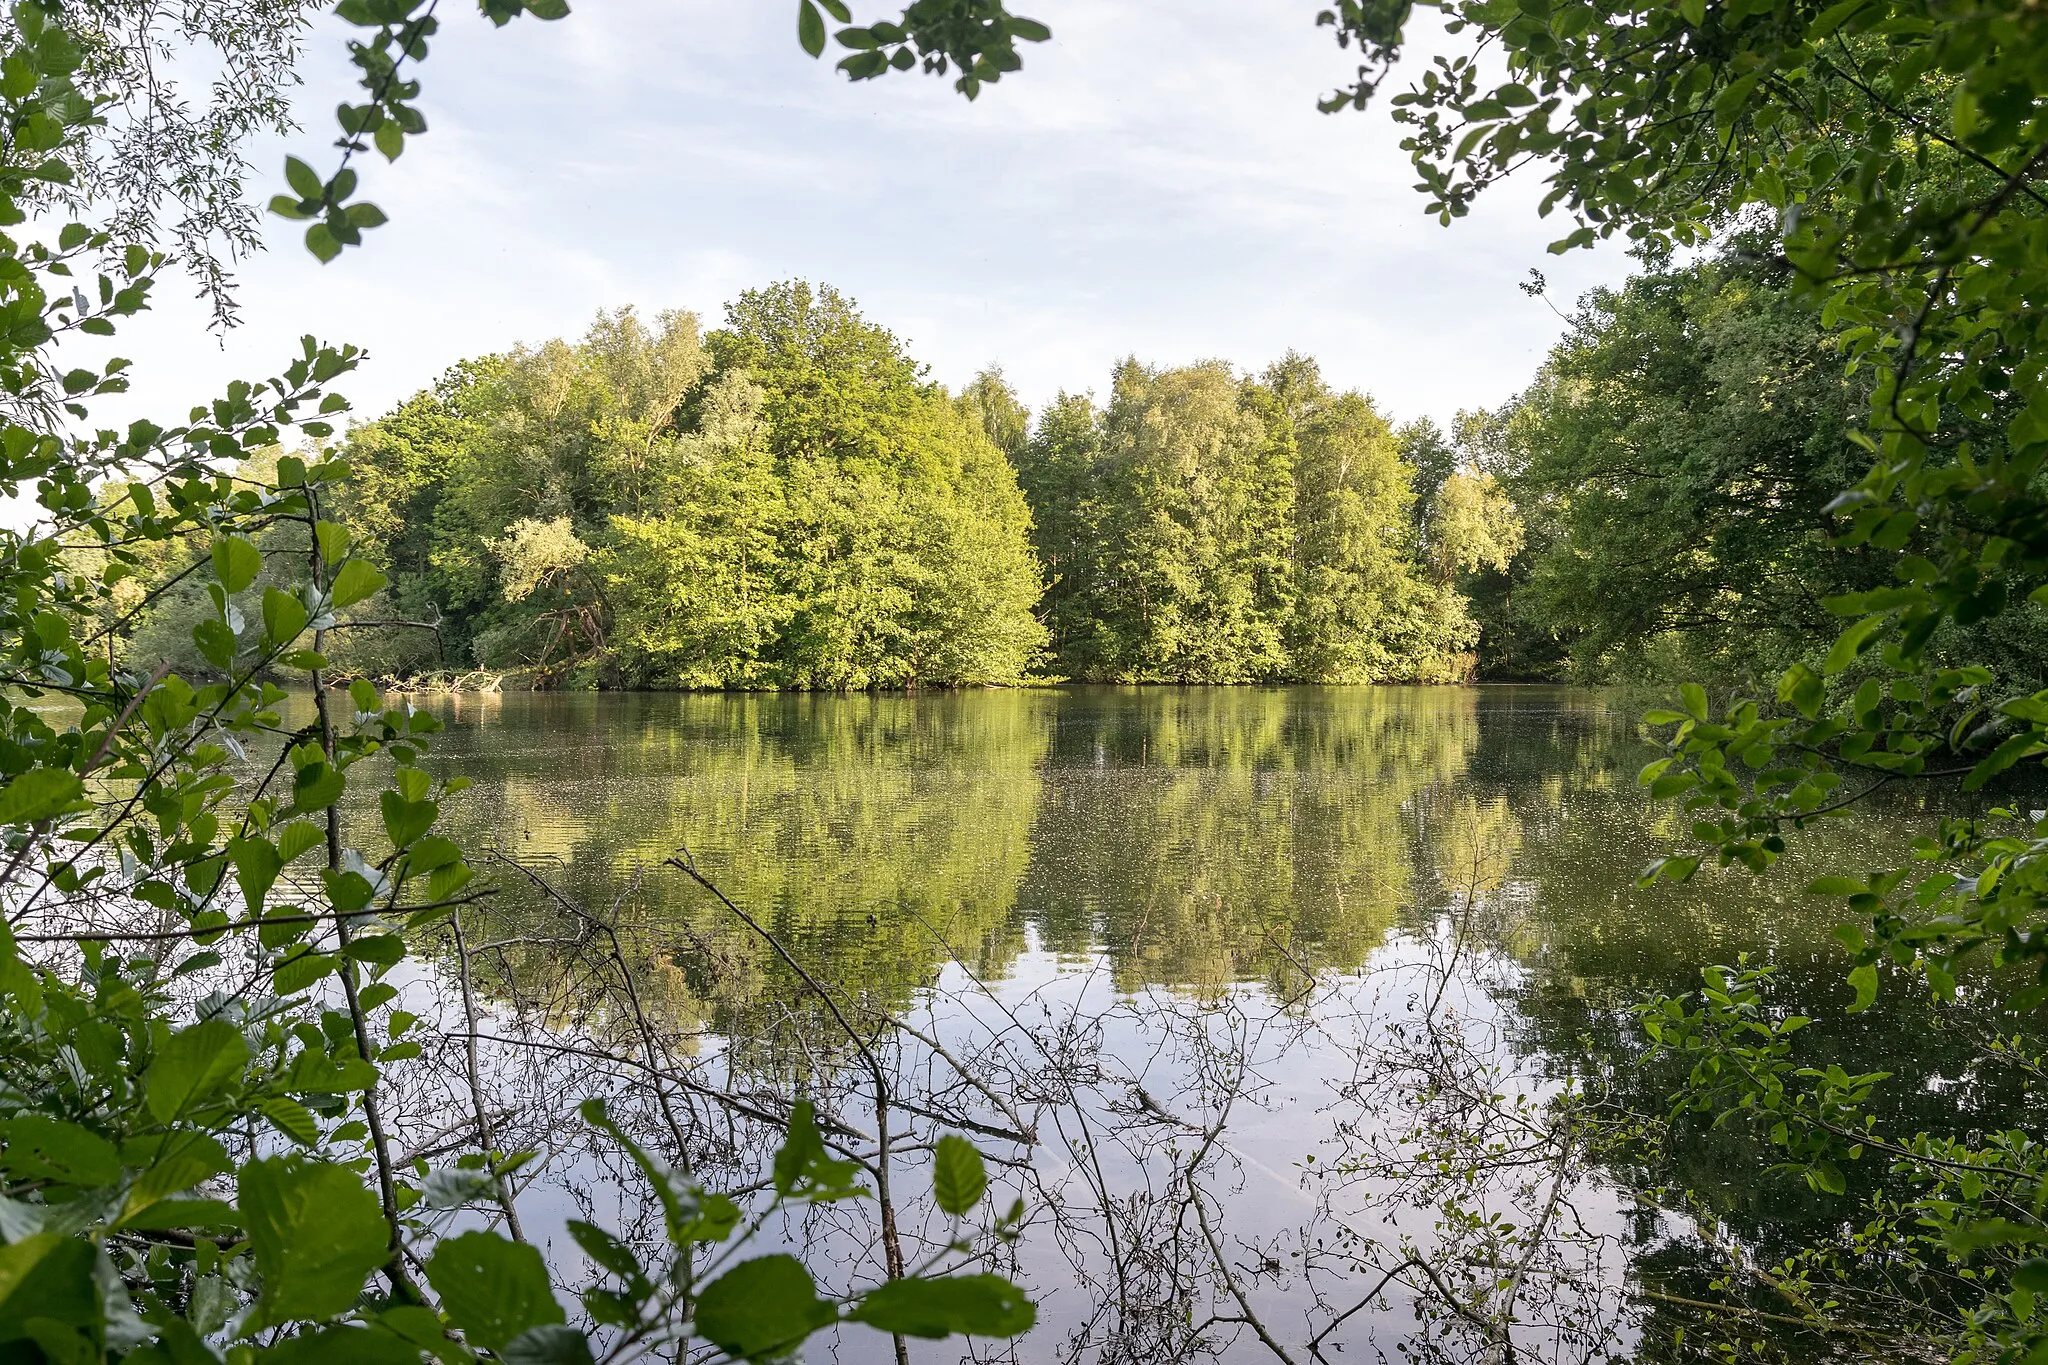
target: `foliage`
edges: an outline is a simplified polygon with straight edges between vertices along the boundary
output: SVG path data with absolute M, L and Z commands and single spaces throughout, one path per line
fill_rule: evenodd
M 1088 679 L 1197 682 L 1435 680 L 1458 675 L 1472 632 L 1457 595 L 1431 582 L 1414 560 L 1410 471 L 1388 426 L 1362 394 L 1332 392 L 1310 360 L 1292 355 L 1256 378 L 1238 379 L 1220 362 L 1160 371 L 1126 361 L 1115 373 L 1110 403 L 1098 414 L 1087 399 L 1065 394 L 1048 408 L 1019 458 L 1019 478 L 1033 506 L 1037 548 L 1051 579 L 1045 609 L 1060 669 Z
M 1848 434 L 1869 395 L 1784 270 L 1730 249 L 1705 262 L 1639 275 L 1618 291 L 1598 291 L 1583 301 L 1568 332 L 1507 418 L 1515 496 L 1545 528 L 1544 543 L 1519 566 L 1518 611 L 1561 644 L 1581 679 L 1694 676 L 1767 679 L 1798 658 L 1823 654 L 1833 627 L 1820 598 L 1881 581 L 1882 567 L 1832 546 L 1828 504 L 1867 462 Z
M 249 167 L 241 149 L 252 137 L 295 131 L 288 102 L 313 5 L 297 0 L 248 0 L 167 6 L 124 0 L 73 7 L 67 25 L 82 49 L 75 82 L 104 122 L 63 149 L 69 177 L 49 184 L 37 205 L 74 214 L 95 203 L 107 212 L 102 226 L 116 243 L 162 244 L 198 283 L 218 328 L 233 324 L 237 310 L 231 273 L 235 261 L 260 248 L 260 214 L 246 201 Z M 203 83 L 203 94 L 195 101 L 190 87 Z
M 568 1325 L 538 1251 L 492 1230 L 445 1236 L 449 1174 L 399 1168 L 383 1128 L 380 1092 L 421 1050 L 390 980 L 414 933 L 482 894 L 460 847 L 436 831 L 444 805 L 467 785 L 422 766 L 437 722 L 357 681 L 342 692 L 329 682 L 328 641 L 387 584 L 350 528 L 333 518 L 350 466 L 323 442 L 344 402 L 331 388 L 359 356 L 309 339 L 272 380 L 237 383 L 181 424 L 66 436 L 57 421 L 122 388 L 124 363 L 57 373 L 49 348 L 66 331 L 102 335 L 144 307 L 162 257 L 75 222 L 47 242 L 0 238 L 0 380 L 12 401 L 0 432 L 0 492 L 33 487 L 38 519 L 0 537 L 0 642 L 7 695 L 0 699 L 0 1066 L 8 1080 L 0 1104 L 0 1352 L 23 1361 L 240 1361 L 613 1360 L 700 1340 L 734 1357 L 772 1358 L 841 1319 L 896 1332 L 1013 1335 L 1031 1325 L 1032 1307 L 1006 1281 L 932 1273 L 970 1249 L 964 1230 L 927 1265 L 846 1300 L 820 1300 L 802 1267 L 784 1257 L 742 1258 L 750 1236 L 781 1209 L 859 1195 L 848 1166 L 828 1158 L 806 1105 L 793 1112 L 770 1191 L 750 1216 L 629 1141 L 598 1108 L 585 1115 L 629 1150 L 666 1210 L 671 1260 L 655 1267 L 593 1227 L 578 1233 L 623 1287 L 585 1297 L 591 1332 Z M 56 8 L 25 2 L 0 34 L 0 219 L 20 224 L 80 150 L 99 113 L 76 79 L 89 48 Z M 187 682 L 165 661 L 146 674 L 121 665 L 115 640 L 181 582 L 203 584 L 203 608 L 188 633 L 209 677 Z M 949 1145 L 941 1201 L 958 1217 L 980 1203 L 979 1156 Z M 500 1196 L 523 1155 L 482 1150 L 457 1164 Z M 309 686 L 317 719 L 287 730 L 272 672 Z M 69 285 L 94 255 L 112 269 Z M 1007 1236 L 1020 1210 L 992 1223 Z
M 1478 191 L 1525 160 L 1548 164 L 1550 195 L 1580 220 L 1557 250 L 1620 232 L 1653 248 L 1699 242 L 1748 213 L 1766 216 L 1784 261 L 1871 394 L 1858 441 L 1876 462 L 1833 503 L 1839 543 L 1870 558 L 1882 584 L 1824 600 L 1848 624 L 1818 665 L 1793 663 L 1770 699 L 1718 704 L 1697 684 L 1651 722 L 1674 727 L 1670 754 L 1642 774 L 1654 797 L 1684 800 L 1700 851 L 1659 860 L 1646 879 L 1686 879 L 1707 859 L 1764 871 L 1815 821 L 1896 783 L 1940 783 L 1958 806 L 1876 870 L 1819 878 L 1811 891 L 1842 898 L 1853 919 L 1841 931 L 1859 1009 L 1875 999 L 1887 963 L 1951 1002 L 1970 964 L 2003 967 L 1977 984 L 2009 1013 L 2011 1033 L 1983 1045 L 2038 1066 L 2036 1011 L 2048 996 L 2048 827 L 2021 805 L 1983 805 L 1977 794 L 2048 750 L 2048 696 L 2001 682 L 1984 657 L 1944 657 L 1938 637 L 2048 600 L 2048 338 L 2036 303 L 2048 286 L 2048 29 L 2027 6 L 1931 0 L 1656 5 L 1612 0 L 1508 7 L 1451 2 L 1455 29 L 1476 31 L 1506 54 L 1505 80 L 1467 54 L 1445 57 L 1396 103 L 1435 213 L 1460 216 Z M 2036 1302 L 2047 1283 L 2037 1134 L 1881 1133 L 1865 1112 L 1875 1077 L 1850 1064 L 1796 1065 L 1779 1041 L 1794 1024 L 1763 1011 L 1755 978 L 1714 971 L 1701 994 L 1655 1006 L 1656 1041 L 1696 1063 L 1680 1102 L 1753 1129 L 1822 1191 L 1843 1188 L 1843 1163 L 1877 1156 L 1910 1187 L 1880 1222 L 1920 1238 L 1890 1250 L 1968 1277 L 1980 1297 L 1959 1319 L 1904 1327 L 1955 1360 L 2036 1359 L 2048 1343 Z M 1369 58 L 1359 85 L 1332 104 L 1362 103 L 1398 45 L 1409 5 L 1346 2 L 1323 16 Z
M 729 309 L 728 326 L 701 341 L 694 317 L 671 312 L 650 329 L 627 310 L 601 317 L 584 339 L 467 363 L 384 419 L 351 433 L 351 452 L 363 471 L 357 515 L 393 538 L 394 596 L 403 610 L 446 619 L 452 646 L 488 665 L 529 665 L 579 681 L 642 686 L 853 687 L 1017 681 L 1033 666 L 1043 632 L 1029 612 L 1040 589 L 1027 538 L 1028 513 L 1009 466 L 972 414 L 927 382 L 894 336 L 868 322 L 837 292 L 789 283 L 746 294 Z
M 529 517 L 513 522 L 504 539 L 485 542 L 501 562 L 502 591 L 507 602 L 521 602 L 558 577 L 586 563 L 590 555 L 589 547 L 576 538 L 569 517 L 563 516 L 545 522 Z
M 1517 510 L 1495 476 L 1481 471 L 1458 470 L 1445 478 L 1438 488 L 1429 526 L 1428 559 L 1439 580 L 1448 584 L 1459 575 L 1487 570 L 1504 573 L 1523 545 L 1524 530 Z

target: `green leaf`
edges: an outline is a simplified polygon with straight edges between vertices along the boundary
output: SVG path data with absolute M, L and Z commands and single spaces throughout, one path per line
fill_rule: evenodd
M 300 769 L 295 774 L 293 808 L 298 811 L 309 812 L 323 810 L 340 797 L 345 789 L 346 781 L 343 775 L 321 761 Z
M 104 1187 L 119 1183 L 123 1169 L 114 1146 L 104 1138 L 73 1123 L 30 1112 L 18 1113 L 5 1127 L 6 1144 L 0 1160 L 11 1174 L 24 1179 L 46 1179 L 83 1187 Z
M 262 555 L 252 543 L 242 536 L 230 535 L 217 538 L 212 546 L 211 557 L 216 576 L 227 593 L 240 593 L 251 585 L 262 568 Z
M 343 950 L 343 955 L 350 959 L 388 968 L 403 960 L 407 952 L 403 938 L 394 934 L 376 934 L 353 939 Z
M 201 1100 L 232 1078 L 239 1076 L 250 1055 L 241 1031 L 225 1020 L 215 1017 L 173 1035 L 160 1050 L 144 1077 L 146 1105 L 154 1117 L 166 1123 L 184 1114 L 195 1101 Z
M 972 1143 L 954 1133 L 940 1137 L 934 1151 L 934 1198 L 943 1212 L 956 1217 L 966 1214 L 980 1201 L 987 1188 L 987 1178 L 983 1159 Z
M 274 588 L 266 588 L 263 598 L 263 614 L 266 640 L 272 648 L 280 647 L 297 638 L 307 624 L 308 614 L 304 605 L 296 595 Z
M 1887 618 L 1881 615 L 1868 617 L 1850 626 L 1841 633 L 1830 650 L 1822 668 L 1823 674 L 1832 675 L 1842 672 L 1873 642 L 1873 638 L 1884 625 Z
M 412 843 L 407 860 L 407 870 L 413 874 L 423 874 L 457 863 L 462 857 L 459 846 L 447 839 L 436 836 L 428 836 L 416 840 Z
M 340 254 L 342 248 L 326 224 L 322 222 L 313 224 L 305 233 L 304 240 L 309 252 L 324 264 L 330 262 Z
M 731 1355 L 751 1360 L 786 1354 L 818 1330 L 838 1320 L 837 1307 L 819 1298 L 810 1272 L 792 1256 L 778 1254 L 741 1261 L 705 1288 L 699 1299 L 694 1320 L 697 1333 Z
M 646 1275 L 637 1256 L 630 1247 L 605 1230 L 587 1222 L 572 1219 L 566 1224 L 571 1236 L 590 1259 L 622 1279 L 630 1281 Z
M 192 628 L 191 635 L 203 658 L 216 669 L 224 673 L 231 671 L 237 650 L 237 641 L 233 632 L 221 618 L 209 615 L 203 618 Z
M 816 1162 L 824 1159 L 825 1151 L 820 1133 L 816 1126 L 814 1106 L 810 1100 L 800 1100 L 793 1106 L 784 1141 L 773 1160 L 772 1177 L 776 1194 L 786 1196 L 798 1188 Z
M 1696 872 L 1700 861 L 1698 857 L 1686 855 L 1658 858 L 1652 862 L 1638 879 L 1638 886 L 1647 888 L 1662 880 L 1682 883 L 1690 879 Z
M 1020 1288 L 999 1276 L 985 1274 L 931 1279 L 902 1279 L 886 1282 L 867 1294 L 848 1316 L 884 1331 L 931 1339 L 957 1334 L 1011 1338 L 1029 1329 L 1035 1323 L 1035 1307 Z
M 806 53 L 815 58 L 823 52 L 826 39 L 826 32 L 823 17 L 812 0 L 800 0 L 798 30 L 800 44 Z
M 407 801 L 398 792 L 387 789 L 380 794 L 380 808 L 387 833 L 394 847 L 398 849 L 406 848 L 428 832 L 438 815 L 438 804 L 432 801 Z
M 351 542 L 351 535 L 346 527 L 332 521 L 322 520 L 317 522 L 315 530 L 319 552 L 328 563 L 339 562 L 345 555 Z
M 218 1140 L 206 1133 L 190 1129 L 181 1129 L 159 1137 L 131 1140 L 123 1154 L 126 1165 L 147 1167 L 128 1192 L 127 1210 L 135 1212 L 169 1196 L 189 1190 L 201 1182 L 234 1169 L 234 1163 Z
M 2000 1217 L 1960 1221 L 1948 1231 L 1944 1239 L 1953 1251 L 1966 1255 L 1997 1246 L 2020 1246 L 2039 1245 L 2048 1241 L 2048 1228 L 2038 1224 L 2026 1224 Z
M 294 1337 L 264 1350 L 255 1359 L 263 1365 L 419 1365 L 420 1346 L 384 1330 L 348 1325 L 337 1325 Z
M 287 156 L 285 171 L 287 181 L 292 189 L 303 199 L 320 199 L 325 193 L 324 183 L 319 175 L 305 162 L 294 156 Z
M 506 1365 L 592 1365 L 593 1357 L 589 1344 L 582 1332 L 565 1325 L 549 1324 L 529 1328 L 510 1341 L 498 1354 L 498 1359 Z
M 375 888 L 367 878 L 353 870 L 322 869 L 321 876 L 329 903 L 337 910 L 345 913 L 363 910 L 375 896 Z
M 1705 722 L 1709 716 L 1707 695 L 1703 687 L 1696 683 L 1689 682 L 1681 685 L 1680 691 L 1682 703 L 1687 714 L 1697 721 Z
M 387 579 L 383 573 L 365 560 L 351 559 L 342 565 L 331 586 L 331 601 L 336 608 L 344 607 L 369 597 L 385 586 Z
M 32 824 L 53 816 L 81 798 L 84 792 L 83 782 L 77 774 L 66 768 L 33 768 L 19 775 L 0 790 L 0 826 Z
M 310 1148 L 318 1145 L 320 1137 L 318 1122 L 309 1109 L 293 1100 L 280 1096 L 273 1096 L 262 1101 L 257 1110 L 278 1130 L 302 1146 Z
M 324 839 L 324 832 L 315 824 L 305 821 L 292 821 L 278 830 L 278 855 L 284 863 L 289 863 Z
M 1817 716 L 1824 696 L 1824 686 L 1822 677 L 1804 663 L 1796 663 L 1781 677 L 1777 692 L 1778 701 L 1796 706 L 1799 711 L 1810 719 Z
M 298 1319 L 325 1319 L 343 1312 L 355 1302 L 369 1275 L 390 1259 L 389 1233 L 374 1193 L 347 1167 L 289 1157 L 252 1160 L 239 1173 L 238 1201 L 262 1283 L 258 1306 L 243 1332 Z
M 307 952 L 295 954 L 275 967 L 272 974 L 273 987 L 279 995 L 290 995 L 308 988 L 335 971 L 341 959 L 333 955 Z
M 1847 980 L 1856 992 L 1855 1002 L 1849 1007 L 1848 1013 L 1858 1013 L 1868 1009 L 1875 1002 L 1878 991 L 1878 978 L 1876 963 L 1865 963 L 1854 968 L 1848 975 Z
M 1686 772 L 1661 774 L 1650 783 L 1650 796 L 1652 800 L 1660 801 L 1666 800 L 1693 787 L 1698 781 L 1697 774 Z
M 225 1201 L 208 1198 L 171 1198 L 154 1201 L 119 1220 L 119 1227 L 146 1230 L 162 1230 L 204 1228 L 235 1228 L 240 1226 L 240 1215 L 233 1205 Z
M 19 1343 L 30 1338 L 30 1324 L 40 1318 L 53 1326 L 94 1329 L 105 1313 L 94 1269 L 98 1250 L 89 1239 L 46 1232 L 25 1237 L 0 1249 L 0 1341 Z M 13 1347 L 9 1358 L 48 1359 L 47 1354 L 30 1347 Z M 98 1360 L 101 1353 L 92 1349 L 82 1358 Z
M 226 851 L 235 868 L 236 881 L 250 915 L 260 915 L 269 891 L 274 885 L 286 861 L 269 841 L 260 837 L 242 837 L 230 840 L 226 846 Z
M 1994 776 L 2041 748 L 2043 743 L 2033 731 L 2024 731 L 2009 737 L 1975 766 L 1965 778 L 1963 784 L 1964 789 L 1972 791 L 1979 789 Z
M 470 1343 L 495 1352 L 531 1326 L 565 1322 L 563 1310 L 553 1296 L 546 1265 L 537 1249 L 492 1233 L 477 1231 L 442 1241 L 424 1270 L 444 1309 Z

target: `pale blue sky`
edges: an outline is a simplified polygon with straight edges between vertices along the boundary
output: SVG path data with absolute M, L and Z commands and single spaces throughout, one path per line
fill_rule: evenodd
M 461 357 L 579 331 L 600 306 L 689 307 L 714 325 L 724 301 L 746 286 L 797 276 L 839 285 L 954 387 L 994 361 L 1035 407 L 1062 388 L 1102 390 L 1118 357 L 1170 364 L 1215 356 L 1256 369 L 1293 347 L 1318 356 L 1332 381 L 1368 391 L 1397 419 L 1498 402 L 1523 386 L 1563 324 L 1515 287 L 1532 265 L 1546 271 L 1558 302 L 1627 273 L 1619 251 L 1546 256 L 1565 224 L 1537 219 L 1538 180 L 1503 187 L 1450 229 L 1427 219 L 1386 109 L 1324 117 L 1314 103 L 1355 65 L 1313 22 L 1316 0 L 1038 0 L 1024 9 L 1052 26 L 1055 40 L 1028 51 L 1026 69 L 970 103 L 921 74 L 852 85 L 796 48 L 793 0 L 584 0 L 566 21 L 492 29 L 460 6 L 422 72 L 430 131 L 394 166 L 371 160 L 364 190 L 393 220 L 332 266 L 317 266 L 280 222 L 269 253 L 243 268 L 246 322 L 221 349 L 173 279 L 154 316 L 128 330 L 115 349 L 137 361 L 135 399 L 96 417 L 178 413 L 235 374 L 269 373 L 303 331 L 366 346 L 373 362 L 346 387 L 364 417 L 381 411 Z M 349 74 L 335 26 L 322 26 L 309 62 L 298 151 L 321 165 Z M 259 149 L 258 166 L 279 181 L 283 145 Z

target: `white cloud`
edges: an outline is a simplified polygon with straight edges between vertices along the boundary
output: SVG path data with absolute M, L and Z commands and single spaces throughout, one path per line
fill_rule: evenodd
M 1426 219 L 1385 108 L 1327 118 L 1313 104 L 1356 64 L 1312 24 L 1314 7 L 1270 0 L 1041 0 L 1027 8 L 1058 35 L 972 105 L 922 75 L 851 85 L 795 48 L 793 0 L 592 0 L 558 25 L 522 20 L 497 31 L 470 15 L 449 24 L 421 74 L 431 130 L 395 165 L 369 164 L 365 192 L 393 217 L 364 248 L 323 269 L 302 252 L 290 225 L 274 224 L 271 252 L 243 271 L 247 324 L 219 347 L 175 280 L 155 315 L 123 335 L 118 351 L 137 360 L 137 394 L 104 417 L 180 411 L 234 374 L 270 372 L 303 331 L 367 346 L 374 360 L 347 386 L 363 413 L 380 411 L 461 357 L 579 331 L 599 306 L 692 307 L 711 321 L 737 289 L 792 275 L 834 282 L 951 384 L 998 360 L 1032 403 L 1063 388 L 1101 388 L 1123 354 L 1168 363 L 1216 355 L 1255 368 L 1292 346 L 1318 356 L 1332 380 L 1368 390 L 1399 417 L 1498 402 L 1524 384 L 1562 324 L 1514 287 L 1532 265 L 1546 269 L 1560 298 L 1626 273 L 1615 251 L 1548 258 L 1543 246 L 1562 229 L 1536 218 L 1537 181 L 1506 186 L 1449 230 Z M 338 28 L 316 40 L 295 150 L 322 164 L 333 107 L 349 83 Z M 282 144 L 255 153 L 264 170 L 281 164 Z

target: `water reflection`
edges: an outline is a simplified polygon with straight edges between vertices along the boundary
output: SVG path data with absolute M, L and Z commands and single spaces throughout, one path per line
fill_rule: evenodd
M 1584 1237 L 1507 1305 L 1569 1358 L 1667 1357 L 1688 1318 L 1635 1292 L 1707 1295 L 1719 1252 L 1680 1237 L 1646 1192 L 1677 1179 L 1709 1193 L 1730 1237 L 1769 1254 L 1843 1215 L 1793 1182 L 1758 1178 L 1758 1156 L 1710 1133 L 1682 1134 L 1653 1167 L 1598 1163 L 1567 1124 L 1525 1124 L 1524 1167 L 1487 1172 L 1474 1108 L 1438 1110 L 1459 1084 L 1540 1104 L 1593 1082 L 1657 1112 L 1675 1078 L 1632 1070 L 1631 1000 L 1694 983 L 1699 965 L 1745 952 L 1781 967 L 1785 1004 L 1826 1020 L 1811 1035 L 1913 1078 L 1939 1068 L 1944 1046 L 1911 999 L 1847 1020 L 1828 904 L 1797 895 L 1803 868 L 1640 891 L 1637 871 L 1674 833 L 1632 784 L 1647 755 L 1628 702 L 1560 688 L 1082 689 L 916 696 L 492 696 L 440 700 L 452 727 L 436 758 L 477 781 L 450 813 L 459 838 L 506 849 L 585 903 L 613 907 L 639 1003 L 725 1094 L 823 1085 L 847 1048 L 811 991 L 745 926 L 662 862 L 681 852 L 764 925 L 889 1053 L 993 1133 L 1037 1129 L 1008 1155 L 1044 1218 L 1016 1253 L 1048 1313 L 1019 1360 L 1260 1356 L 1232 1303 L 1308 1342 L 1410 1242 L 1453 1249 L 1472 1303 L 1500 1305 L 1492 1266 L 1524 1255 L 1510 1230 L 1441 1230 L 1440 1209 L 1465 1196 L 1523 1222 L 1559 1204 L 1542 1173 L 1568 1170 Z M 1319 1349 L 1493 1349 L 1472 1323 L 1443 1319 L 1397 1282 L 1382 1310 L 1347 1318 Z M 490 917 L 511 997 L 572 972 L 544 898 L 513 896 Z M 1468 1166 L 1451 1185 L 1401 1174 L 1422 1141 L 1387 1116 L 1414 1122 Z M 1854 856 L 1891 826 L 1883 813 L 1829 831 L 1824 856 Z M 1899 1128 L 1923 1122 L 1931 1092 L 1910 1080 L 1895 1090 Z M 837 1098 L 848 1132 L 871 1130 L 872 1114 L 842 1076 Z M 1417 1017 L 1448 1021 L 1445 1035 L 1402 1033 Z M 881 1042 L 892 1014 L 922 1031 Z M 1991 1113 L 2011 1095 L 1962 1096 Z
M 1210 992 L 1240 980 L 1284 984 L 1304 971 L 1358 966 L 1411 904 L 1418 853 L 1434 836 L 1417 801 L 1463 784 L 1480 734 L 1480 694 L 1468 689 L 1081 689 L 924 696 L 488 696 L 441 701 L 452 726 L 442 759 L 478 781 L 457 817 L 466 837 L 563 862 L 577 886 L 596 892 L 681 849 L 824 972 L 861 981 L 900 1005 L 944 960 L 930 930 L 970 952 L 983 975 L 1002 975 L 1018 950 L 1026 922 L 1058 953 L 1110 952 L 1120 986 L 1162 984 Z M 654 913 L 701 919 L 705 908 L 668 879 L 641 892 Z

